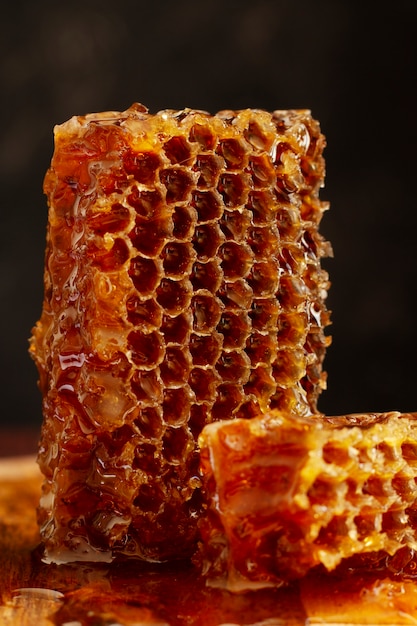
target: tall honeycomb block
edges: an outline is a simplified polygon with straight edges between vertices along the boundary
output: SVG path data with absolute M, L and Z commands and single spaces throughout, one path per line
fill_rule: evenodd
M 213 586 L 224 586 L 233 591 L 281 584 L 304 576 L 311 568 L 320 565 L 331 571 L 344 560 L 355 557 L 355 565 L 365 567 L 385 555 L 385 561 L 393 570 L 396 560 L 404 561 L 404 550 L 411 559 L 417 547 L 417 414 L 386 413 L 314 419 L 273 411 L 252 420 L 223 421 L 206 427 L 200 437 L 203 478 L 210 507 L 201 519 L 202 542 L 196 560 Z
M 272 407 L 301 415 L 316 414 L 318 397 L 325 384 L 322 363 L 329 340 L 324 331 L 330 320 L 325 305 L 329 277 L 321 267 L 321 258 L 332 252 L 318 231 L 325 205 L 318 197 L 324 176 L 324 137 L 308 111 L 223 111 L 214 116 L 196 110 L 163 111 L 151 116 L 143 105 L 135 105 L 123 113 L 109 112 L 73 118 L 55 129 L 55 151 L 44 185 L 49 207 L 43 312 L 31 338 L 31 353 L 39 370 L 44 416 L 38 461 L 45 478 L 39 516 L 47 560 L 58 562 L 86 559 L 109 561 L 117 555 L 155 560 L 186 556 L 194 550 L 202 501 L 197 439 L 205 424 L 222 419 L 250 418 Z

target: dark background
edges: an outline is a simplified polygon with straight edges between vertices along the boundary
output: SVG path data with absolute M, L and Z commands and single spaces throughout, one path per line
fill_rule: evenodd
M 41 425 L 41 406 L 35 367 L 27 354 L 29 332 L 41 312 L 43 281 L 42 277 L 47 208 L 41 185 L 53 151 L 52 128 L 73 115 L 105 110 L 123 110 L 137 100 L 154 112 L 163 108 L 200 107 L 213 113 L 223 108 L 310 108 L 326 136 L 327 180 L 321 197 L 332 204 L 321 230 L 333 244 L 335 259 L 324 262 L 333 282 L 328 302 L 333 312 L 332 341 L 325 363 L 328 374 L 328 390 L 321 396 L 320 409 L 328 413 L 416 409 L 417 331 L 415 320 L 416 290 L 416 183 L 417 103 L 415 94 L 417 2 L 401 0 L 386 4 L 372 1 L 312 0 L 176 0 L 172 2 L 119 0 L 57 2 L 48 0 L 14 1 L 1 17 L 0 182 L 0 291 L 1 295 L 0 320 L 1 425 L 12 428 Z

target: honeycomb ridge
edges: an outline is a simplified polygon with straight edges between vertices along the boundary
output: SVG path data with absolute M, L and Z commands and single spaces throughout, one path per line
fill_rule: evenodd
M 31 338 L 31 352 L 39 371 L 44 417 L 38 460 L 45 479 L 39 517 L 48 560 L 111 560 L 116 554 L 158 560 L 189 554 L 195 545 L 198 519 L 202 506 L 197 438 L 206 424 L 223 419 L 251 418 L 269 409 L 287 410 L 297 415 L 316 415 L 318 396 L 326 384 L 322 364 L 329 340 L 324 331 L 330 320 L 325 304 L 329 282 L 320 260 L 332 252 L 318 229 L 327 204 L 318 198 L 324 177 L 324 138 L 308 110 L 264 112 L 260 110 L 222 111 L 215 115 L 193 110 L 165 110 L 153 115 L 138 103 L 124 112 L 107 112 L 72 118 L 55 129 L 55 151 L 44 184 L 49 206 L 43 311 Z
M 330 571 L 354 556 L 355 569 L 384 558 L 392 571 L 396 561 L 410 560 L 416 551 L 417 507 L 417 414 L 381 413 L 312 419 L 272 411 L 252 420 L 240 420 L 207 425 L 200 437 L 202 470 L 209 508 L 201 521 L 202 541 L 196 560 L 213 586 L 224 586 L 233 591 L 266 586 L 276 586 L 304 576 L 310 569 L 319 565 Z

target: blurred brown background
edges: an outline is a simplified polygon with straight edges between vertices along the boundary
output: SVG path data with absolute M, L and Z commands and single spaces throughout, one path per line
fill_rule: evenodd
M 74 0 L 69 2 L 14 0 L 0 20 L 1 131 L 0 136 L 0 252 L 1 334 L 0 355 L 1 383 L 0 427 L 39 429 L 41 412 L 35 367 L 27 355 L 27 338 L 41 311 L 43 258 L 47 211 L 41 185 L 52 154 L 52 127 L 74 115 L 103 110 L 124 110 L 135 101 L 143 102 L 153 112 L 163 108 L 195 107 L 213 112 L 225 108 L 310 108 L 327 136 L 327 181 L 321 197 L 332 204 L 324 219 L 322 231 L 333 244 L 335 258 L 325 263 L 333 281 L 328 303 L 333 312 L 332 343 L 325 364 L 328 374 L 328 389 L 322 396 L 320 408 L 330 414 L 376 410 L 417 410 L 416 379 L 417 328 L 415 318 L 417 265 L 415 181 L 416 177 L 417 103 L 415 94 L 417 3 L 413 0 L 385 4 L 352 0 L 239 0 L 113 1 Z

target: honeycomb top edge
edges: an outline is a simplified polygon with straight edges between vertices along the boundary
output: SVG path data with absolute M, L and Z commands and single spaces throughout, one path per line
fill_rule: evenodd
M 128 126 L 133 122 L 145 122 L 153 119 L 178 125 L 187 120 L 195 121 L 214 120 L 218 121 L 225 125 L 236 125 L 245 126 L 255 118 L 264 122 L 282 120 L 286 118 L 287 123 L 291 124 L 302 118 L 307 119 L 312 119 L 311 110 L 307 108 L 293 109 L 278 109 L 271 111 L 259 108 L 248 108 L 235 110 L 223 109 L 214 114 L 204 110 L 190 108 L 178 109 L 162 109 L 153 114 L 149 110 L 145 105 L 136 102 L 124 111 L 118 111 L 114 110 L 94 112 L 83 115 L 75 115 L 60 124 L 56 124 L 54 130 L 55 134 L 62 132 L 75 134 L 92 123 L 102 125 L 115 125 Z

